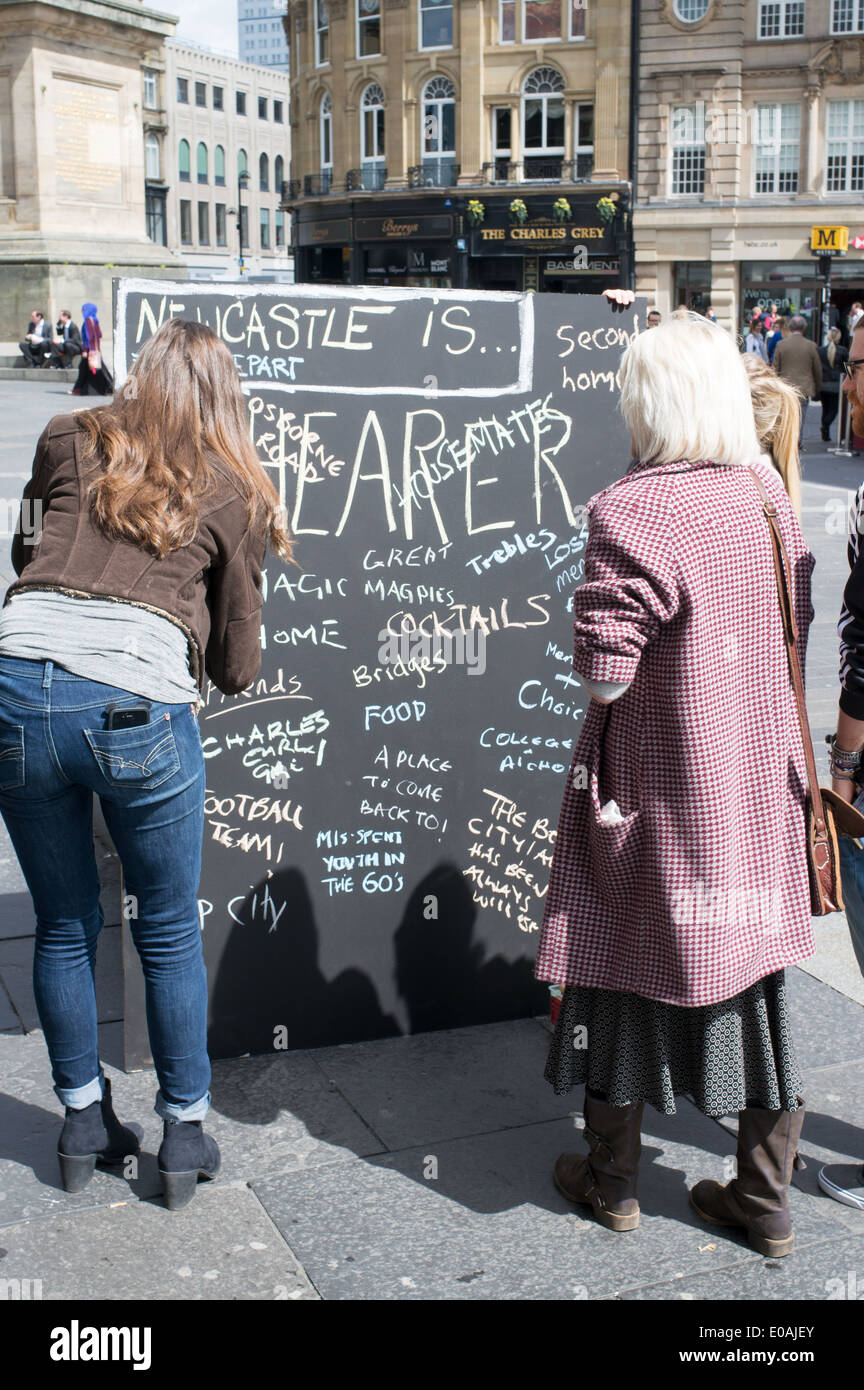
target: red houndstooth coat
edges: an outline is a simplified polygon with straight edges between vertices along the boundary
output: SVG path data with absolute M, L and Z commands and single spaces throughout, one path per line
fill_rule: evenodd
M 574 670 L 589 679 L 633 682 L 608 706 L 591 699 L 578 740 L 563 799 L 536 965 L 538 979 L 631 992 L 675 1005 L 698 1006 L 729 999 L 766 975 L 814 953 L 805 846 L 806 767 L 783 637 L 769 527 L 756 486 L 745 467 L 683 461 L 664 465 L 633 464 L 624 476 L 590 499 L 584 582 L 574 593 Z M 790 583 L 803 668 L 812 609 L 809 586 L 814 562 L 778 473 L 764 457 L 754 464 L 775 502 L 791 570 Z

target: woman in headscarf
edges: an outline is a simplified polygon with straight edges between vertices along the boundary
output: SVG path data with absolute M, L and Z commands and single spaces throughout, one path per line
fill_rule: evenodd
M 112 376 L 102 358 L 101 349 L 102 330 L 99 323 L 97 306 L 90 301 L 82 305 L 82 334 L 83 350 L 80 361 L 77 381 L 69 393 L 75 395 L 112 395 L 114 389 Z

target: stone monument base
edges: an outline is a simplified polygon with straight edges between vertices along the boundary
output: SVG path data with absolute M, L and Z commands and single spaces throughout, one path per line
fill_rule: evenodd
M 81 307 L 87 301 L 97 305 L 106 351 L 110 354 L 113 325 L 113 279 L 123 277 L 187 280 L 188 269 L 166 248 L 145 241 L 101 242 L 77 237 L 73 239 L 47 238 L 39 232 L 18 232 L 11 235 L 0 229 L 0 341 L 18 342 L 26 332 L 32 309 L 41 310 L 53 329 L 62 308 L 70 311 L 73 321 L 81 327 Z

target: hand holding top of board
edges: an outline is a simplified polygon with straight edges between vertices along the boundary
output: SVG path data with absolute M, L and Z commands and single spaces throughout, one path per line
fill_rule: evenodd
M 626 307 L 634 302 L 636 297 L 634 292 L 628 289 L 610 288 L 604 290 L 601 294 L 605 297 L 615 306 Z

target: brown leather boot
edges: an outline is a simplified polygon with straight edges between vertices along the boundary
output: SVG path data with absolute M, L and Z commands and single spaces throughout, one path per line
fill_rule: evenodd
M 797 1152 L 804 1119 L 803 1099 L 799 1097 L 800 1107 L 794 1112 L 749 1108 L 739 1113 L 737 1157 L 737 1177 L 724 1186 L 712 1180 L 699 1181 L 690 1191 L 690 1203 L 699 1215 L 713 1224 L 742 1227 L 747 1230 L 749 1244 L 763 1255 L 777 1258 L 790 1254 L 794 1244 L 789 1205 L 789 1190 L 793 1168 L 805 1167 Z
M 643 1102 L 622 1106 L 613 1106 L 595 1096 L 586 1088 L 584 1112 L 585 1122 L 584 1135 L 591 1151 L 588 1156 L 577 1153 L 561 1153 L 554 1166 L 553 1179 L 558 1189 L 569 1201 L 591 1205 L 596 1220 L 613 1231 L 628 1231 L 638 1228 L 640 1215 L 637 1193 L 638 1165 L 641 1152 L 640 1136 Z

